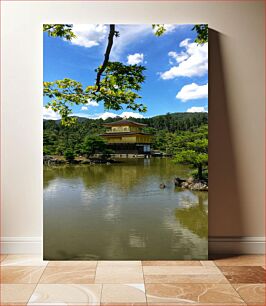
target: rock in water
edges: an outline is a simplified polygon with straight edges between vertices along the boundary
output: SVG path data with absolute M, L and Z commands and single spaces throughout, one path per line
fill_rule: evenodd
M 182 187 L 182 183 L 186 182 L 186 180 L 176 177 L 174 180 L 174 183 L 176 187 Z
M 182 179 L 177 177 L 177 178 L 174 179 L 174 182 L 176 187 L 180 187 L 183 189 L 188 189 L 196 191 L 208 191 L 208 185 L 207 181 L 199 180 L 191 178 L 190 178 L 186 180 Z

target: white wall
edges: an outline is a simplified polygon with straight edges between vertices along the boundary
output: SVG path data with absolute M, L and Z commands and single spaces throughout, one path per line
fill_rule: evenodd
M 42 224 L 42 23 L 208 23 L 211 30 L 209 43 L 210 51 L 209 83 L 210 135 L 210 176 L 209 231 L 213 247 L 224 250 L 223 245 L 235 252 L 236 241 L 240 247 L 246 245 L 239 251 L 252 252 L 262 251 L 265 233 L 264 216 L 264 139 L 265 132 L 264 121 L 265 67 L 264 56 L 265 52 L 264 45 L 265 34 L 264 27 L 264 1 L 231 1 L 143 2 L 117 2 L 23 1 L 5 1 L 0 4 L 2 8 L 1 29 L 1 72 L 2 76 L 1 109 L 1 161 L 2 165 L 1 182 L 2 186 L 1 227 L 2 252 L 28 252 L 41 250 Z

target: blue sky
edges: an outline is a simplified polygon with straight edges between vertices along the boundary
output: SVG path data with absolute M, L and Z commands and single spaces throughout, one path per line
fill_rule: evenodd
M 92 101 L 88 101 L 88 105 L 72 107 L 73 113 L 81 117 L 98 118 L 115 117 L 116 115 L 140 117 L 148 117 L 173 112 L 180 112 L 207 111 L 208 99 L 208 45 L 197 45 L 194 41 L 196 34 L 192 29 L 193 25 L 166 25 L 167 31 L 162 37 L 155 37 L 151 25 L 116 25 L 116 29 L 120 32 L 120 37 L 115 39 L 111 55 L 111 61 L 120 61 L 126 64 L 142 64 L 148 69 L 144 72 L 146 79 L 139 94 L 143 97 L 139 101 L 147 106 L 148 112 L 141 114 L 126 109 L 119 111 L 105 110 L 102 104 Z M 53 38 L 44 33 L 44 81 L 52 81 L 65 78 L 70 78 L 81 82 L 85 87 L 94 83 L 96 74 L 94 70 L 102 63 L 107 41 L 108 31 L 108 25 L 100 25 L 85 24 L 72 26 L 77 38 L 69 42 L 59 38 Z M 50 110 L 44 109 L 44 119 L 58 119 L 59 115 Z M 48 101 L 44 99 L 44 104 Z

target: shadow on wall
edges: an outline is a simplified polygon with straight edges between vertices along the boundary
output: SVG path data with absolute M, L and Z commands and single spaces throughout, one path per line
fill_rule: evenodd
M 209 29 L 209 235 L 211 238 L 215 237 L 238 236 L 243 230 L 243 224 L 241 206 L 241 195 L 236 164 L 237 160 L 234 150 L 234 140 L 230 122 L 230 101 L 227 95 L 226 80 L 224 75 L 221 42 L 226 39 L 226 36 L 214 30 Z

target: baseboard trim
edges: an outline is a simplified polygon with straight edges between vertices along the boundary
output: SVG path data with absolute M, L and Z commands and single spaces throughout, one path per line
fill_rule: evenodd
M 42 238 L 40 237 L 1 237 L 1 253 L 4 254 L 42 254 L 43 247 Z
M 265 254 L 265 237 L 209 237 L 209 254 Z
M 209 254 L 265 254 L 265 237 L 209 237 Z M 41 237 L 1 237 L 1 248 L 0 250 L 2 254 L 41 254 L 43 245 Z

